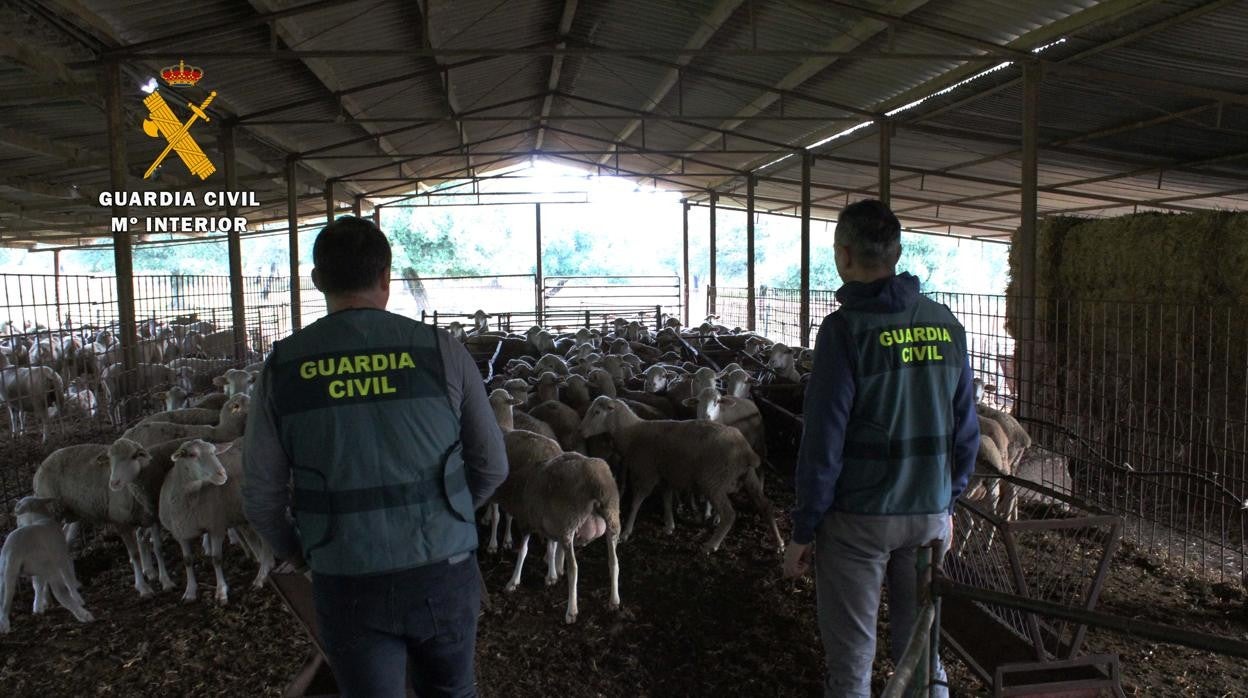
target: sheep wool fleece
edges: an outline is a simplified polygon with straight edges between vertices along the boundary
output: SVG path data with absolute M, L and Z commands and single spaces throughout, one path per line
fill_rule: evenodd
M 404 570 L 446 560 L 475 550 L 478 542 L 461 443 L 459 419 L 448 398 L 443 363 L 434 328 L 407 318 L 378 310 L 358 309 L 333 313 L 275 345 L 272 358 L 273 396 L 280 440 L 293 465 L 293 513 L 306 560 L 313 571 L 323 575 L 370 575 Z

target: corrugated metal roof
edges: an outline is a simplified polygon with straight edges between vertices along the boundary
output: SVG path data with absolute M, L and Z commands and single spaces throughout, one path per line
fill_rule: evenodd
M 183 51 L 207 72 L 199 87 L 160 90 L 172 103 L 200 102 L 214 89 L 213 123 L 195 127 L 196 139 L 215 150 L 219 123 L 240 116 L 239 176 L 276 206 L 286 195 L 281 175 L 287 154 L 322 154 L 300 162 L 300 194 L 311 194 L 330 177 L 344 199 L 360 192 L 394 193 L 411 187 L 388 177 L 426 177 L 513 164 L 533 154 L 552 68 L 559 67 L 558 92 L 549 102 L 543 146 L 556 160 L 596 171 L 613 169 L 657 177 L 661 187 L 721 190 L 726 206 L 738 205 L 745 170 L 795 180 L 798 158 L 778 159 L 846 130 L 871 114 L 914 103 L 894 115 L 892 195 L 903 220 L 917 228 L 970 235 L 1005 235 L 1017 225 L 1022 72 L 1014 64 L 937 93 L 1006 59 L 961 61 L 949 56 L 985 53 L 984 42 L 1028 50 L 1060 40 L 1038 57 L 1050 65 L 1039 93 L 1040 211 L 1102 215 L 1148 205 L 1184 209 L 1244 206 L 1248 157 L 1248 131 L 1248 8 L 1244 3 L 1168 0 L 1133 5 L 1115 0 L 855 0 L 862 7 L 903 19 L 888 22 L 836 5 L 788 0 L 580 1 L 566 36 L 558 36 L 565 0 L 367 0 L 324 5 L 271 22 L 257 20 L 263 13 L 298 6 L 294 0 L 210 0 L 173 6 L 162 0 L 83 0 L 79 7 L 94 15 L 57 14 L 35 0 L 13 0 L 0 9 L 2 31 L 43 54 L 43 64 L 0 56 L 0 125 L 0 237 L 28 236 L 45 216 L 48 235 L 107 218 L 87 201 L 56 196 L 73 183 L 91 191 L 108 183 L 102 94 L 68 94 L 46 66 L 63 62 L 76 82 L 96 81 L 96 56 L 115 47 L 189 33 L 153 48 L 162 55 L 123 63 L 127 150 L 133 186 L 194 185 L 178 164 L 163 169 L 164 183 L 134 183 L 163 145 L 137 128 L 145 113 L 137 86 Z M 816 215 L 832 215 L 848 198 L 875 191 L 878 129 L 870 125 L 821 145 L 813 177 Z M 790 209 L 801 195 L 794 184 L 763 179 L 758 191 L 768 209 Z M 368 56 L 318 54 L 298 60 L 262 55 L 270 50 L 395 52 Z M 425 48 L 516 50 L 512 55 L 429 55 Z M 1064 71 L 1062 62 L 1132 76 L 1133 82 Z M 562 39 L 573 53 L 562 57 L 522 51 L 553 46 Z M 881 52 L 924 53 L 923 59 L 879 59 Z M 626 132 L 619 156 L 603 155 Z M 865 55 L 813 55 L 828 51 L 862 51 Z M 625 127 L 645 112 L 652 116 L 634 128 Z M 672 52 L 692 43 L 695 55 Z

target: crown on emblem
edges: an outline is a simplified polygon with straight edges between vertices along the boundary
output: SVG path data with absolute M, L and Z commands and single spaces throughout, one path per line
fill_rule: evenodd
M 203 70 L 197 67 L 185 65 L 184 61 L 180 60 L 178 66 L 170 66 L 164 67 L 161 71 L 162 78 L 170 85 L 177 85 L 194 86 L 203 76 Z

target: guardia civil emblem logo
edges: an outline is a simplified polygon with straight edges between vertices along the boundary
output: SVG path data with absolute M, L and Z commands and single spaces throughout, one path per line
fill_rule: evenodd
M 147 170 L 143 178 L 147 180 L 171 152 L 175 152 L 191 173 L 203 180 L 215 172 L 215 167 L 202 150 L 190 133 L 191 127 L 200 119 L 206 122 L 211 120 L 205 111 L 218 93 L 213 90 L 201 104 L 187 103 L 192 113 L 184 123 L 177 118 L 157 88 L 143 101 L 149 112 L 149 118 L 144 120 L 142 126 L 145 133 L 151 138 L 163 137 L 168 144 Z M 167 85 L 194 86 L 203 76 L 203 70 L 180 61 L 177 66 L 167 66 L 160 72 Z

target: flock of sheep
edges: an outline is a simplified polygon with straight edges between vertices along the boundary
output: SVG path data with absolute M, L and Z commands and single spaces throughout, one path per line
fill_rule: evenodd
M 618 319 L 599 328 L 560 332 L 534 327 L 522 335 L 490 330 L 488 317 L 479 311 L 468 329 L 454 322 L 447 329 L 476 355 L 495 357 L 487 389 L 505 444 L 511 473 L 486 509 L 487 551 L 498 552 L 500 523 L 503 548 L 513 548 L 513 527 L 520 531 L 515 570 L 505 590 L 517 589 L 532 534 L 546 542 L 547 586 L 566 574 L 568 595 L 565 620 L 574 623 L 578 613 L 576 548 L 601 538 L 607 543 L 611 607 L 620 606 L 618 543 L 631 537 L 642 502 L 657 489 L 661 492 L 666 533 L 675 532 L 674 503 L 688 503 L 715 527 L 702 546 L 708 554 L 718 550 L 738 518 L 730 494 L 743 489 L 782 551 L 784 545 L 773 506 L 764 494 L 761 466 L 768 458 L 762 415 L 749 395 L 758 378 L 804 385 L 813 355 L 755 335 L 708 322 L 688 330 L 672 317 L 655 333 L 640 322 Z M 185 565 L 184 602 L 197 599 L 198 587 L 192 564 L 194 545 L 200 539 L 215 568 L 215 600 L 225 605 L 229 594 L 222 566 L 222 545 L 230 538 L 258 563 L 255 586 L 263 585 L 274 564 L 272 552 L 245 522 L 241 504 L 243 434 L 251 385 L 260 363 L 237 369 L 223 359 L 178 356 L 164 363 L 144 362 L 145 391 L 127 395 L 109 382 L 112 366 L 97 373 L 109 406 L 162 389 L 165 410 L 145 417 L 112 443 L 74 445 L 54 452 L 36 469 L 32 496 L 17 502 L 17 525 L 0 550 L 0 632 L 6 632 L 18 576 L 33 577 L 35 614 L 47 610 L 49 594 L 81 621 L 92 620 L 78 592 L 69 545 L 81 523 L 111 527 L 125 542 L 137 592 L 152 595 L 151 580 L 166 590 L 175 588 L 160 550 L 163 531 L 179 544 Z M 980 465 L 986 472 L 1011 472 L 1029 441 L 1016 420 L 983 408 Z M 717 370 L 690 360 L 707 340 L 734 350 L 753 372 L 736 362 Z M 153 333 L 185 353 L 189 336 L 199 342 L 222 333 L 152 327 Z M 1000 511 L 1008 511 L 1012 501 L 1006 489 L 990 478 L 967 496 L 987 499 Z M 61 361 L 78 361 L 83 353 L 106 357 L 111 345 L 98 335 Z M 22 377 L 44 368 L 59 379 L 57 368 L 34 363 L 37 346 Z M 622 524 L 621 491 L 630 496 L 627 517 Z M 219 356 L 233 349 L 227 341 Z

